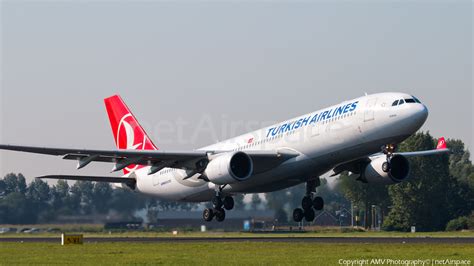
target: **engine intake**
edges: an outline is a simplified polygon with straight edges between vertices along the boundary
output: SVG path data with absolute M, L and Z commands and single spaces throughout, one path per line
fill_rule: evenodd
M 399 183 L 405 180 L 409 176 L 410 170 L 410 166 L 408 160 L 404 156 L 400 155 L 394 155 L 390 161 L 390 170 L 387 172 L 383 171 L 382 165 L 386 162 L 386 156 L 381 156 L 373 158 L 369 164 L 364 168 L 363 175 L 366 180 L 370 182 L 389 184 Z
M 204 173 L 206 175 L 210 182 L 221 185 L 226 184 L 230 184 L 239 182 L 249 179 L 253 172 L 253 163 L 251 158 L 246 153 L 242 152 L 228 152 L 230 153 L 225 153 L 211 160 L 208 164 Z

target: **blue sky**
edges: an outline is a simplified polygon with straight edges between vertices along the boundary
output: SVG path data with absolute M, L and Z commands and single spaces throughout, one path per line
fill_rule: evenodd
M 388 91 L 399 91 L 414 94 L 428 106 L 431 115 L 423 128 L 438 137 L 460 138 L 473 150 L 472 28 L 472 5 L 470 1 L 408 1 L 380 2 L 373 1 L 291 2 L 164 2 L 146 1 L 137 3 L 124 1 L 96 2 L 90 1 L 42 2 L 2 1 L 1 6 L 1 98 L 1 143 L 92 148 L 114 148 L 112 135 L 101 99 L 116 93 L 120 93 L 161 149 L 169 150 L 192 149 L 278 121 L 283 120 L 369 93 Z M 0 173 L 23 172 L 29 177 L 50 173 L 74 173 L 75 162 L 65 162 L 55 158 L 13 153 L 1 153 Z M 95 165 L 83 170 L 82 174 L 107 174 L 111 165 Z

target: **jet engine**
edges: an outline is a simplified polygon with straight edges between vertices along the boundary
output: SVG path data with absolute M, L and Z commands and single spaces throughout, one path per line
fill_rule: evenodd
M 380 156 L 372 158 L 370 163 L 366 166 L 363 172 L 363 176 L 367 182 L 381 183 L 386 184 L 393 184 L 399 183 L 405 180 L 409 175 L 410 170 L 410 166 L 408 160 L 404 156 L 400 155 L 395 155 L 390 159 L 390 163 L 388 164 L 385 156 Z
M 220 185 L 229 184 L 240 182 L 249 179 L 253 172 L 253 164 L 252 160 L 249 155 L 243 152 L 229 152 L 218 156 L 212 159 L 208 164 L 204 172 L 205 175 L 210 182 Z

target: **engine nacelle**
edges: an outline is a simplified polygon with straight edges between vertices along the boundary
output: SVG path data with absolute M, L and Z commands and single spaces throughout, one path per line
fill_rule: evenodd
M 253 163 L 251 158 L 246 153 L 242 152 L 229 152 L 218 156 L 210 161 L 207 166 L 205 172 L 204 172 L 210 182 L 220 185 L 229 184 L 240 182 L 249 179 L 253 172 Z
M 388 184 L 393 184 L 399 183 L 405 180 L 409 175 L 410 170 L 410 166 L 408 160 L 404 156 L 400 155 L 394 155 L 390 161 L 391 168 L 388 172 L 383 171 L 383 165 L 386 161 L 386 156 L 381 156 L 373 158 L 369 164 L 365 168 L 363 172 L 363 177 L 369 182 Z

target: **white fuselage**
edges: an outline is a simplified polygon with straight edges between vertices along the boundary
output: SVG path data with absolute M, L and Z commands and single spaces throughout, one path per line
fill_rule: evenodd
M 396 106 L 391 106 L 395 100 L 413 98 L 410 94 L 399 93 L 380 93 L 354 99 L 270 126 L 202 148 L 203 150 L 228 151 L 292 150 L 300 155 L 286 161 L 282 164 L 265 172 L 253 175 L 247 180 L 225 186 L 223 193 L 233 194 L 240 193 L 257 193 L 274 191 L 290 187 L 320 176 L 340 164 L 370 155 L 380 151 L 383 145 L 399 143 L 417 131 L 425 123 L 428 113 L 427 108 L 421 103 L 407 103 Z M 147 175 L 148 167 L 136 170 L 137 191 L 167 200 L 190 201 L 209 201 L 215 193 L 215 185 L 198 178 L 198 175 L 185 180 L 186 172 L 178 169 L 166 168 L 152 175 Z

